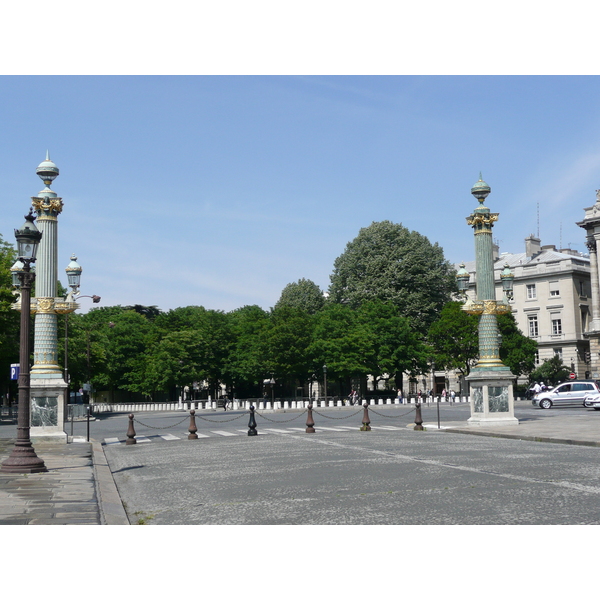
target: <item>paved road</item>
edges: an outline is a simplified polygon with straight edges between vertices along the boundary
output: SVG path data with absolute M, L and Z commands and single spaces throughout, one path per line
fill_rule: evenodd
M 126 446 L 120 443 L 105 446 L 105 453 L 131 521 L 152 524 L 599 524 L 600 516 L 600 448 L 474 436 L 435 430 L 417 432 L 405 426 L 379 425 L 369 433 L 350 428 L 338 432 L 321 428 L 313 435 L 283 427 L 263 428 L 263 434 L 253 438 L 243 434 L 227 436 L 214 435 L 194 441 L 184 439 Z

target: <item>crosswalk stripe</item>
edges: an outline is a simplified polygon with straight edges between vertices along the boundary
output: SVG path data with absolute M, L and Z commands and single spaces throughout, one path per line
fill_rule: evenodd
M 264 435 L 269 433 L 268 430 L 264 430 L 260 429 L 261 430 L 257 430 L 257 435 Z M 236 430 L 238 431 L 246 434 L 248 433 L 248 429 L 245 429 L 241 430 Z
M 236 436 L 239 434 L 227 431 L 211 431 L 211 433 L 214 433 L 218 435 L 225 436 Z
M 290 433 L 290 431 L 288 430 L 278 429 L 272 428 L 268 428 L 264 430 L 267 431 L 268 431 L 280 433 Z
M 120 443 L 120 442 L 119 438 L 105 438 L 104 443 L 107 445 L 116 444 Z
M 399 430 L 403 428 L 401 428 L 396 426 L 385 426 L 381 425 L 380 427 L 379 425 L 374 427 L 377 429 L 395 430 Z
M 315 425 L 315 429 L 319 429 L 325 431 L 344 431 L 344 429 L 339 428 L 325 427 L 317 425 Z
M 151 442 L 151 441 L 148 437 L 144 436 L 135 436 L 135 438 L 136 442 L 141 443 L 147 442 Z
M 182 439 L 174 435 L 170 434 L 165 434 L 167 435 L 160 435 L 161 438 L 168 441 L 175 440 L 177 440 Z

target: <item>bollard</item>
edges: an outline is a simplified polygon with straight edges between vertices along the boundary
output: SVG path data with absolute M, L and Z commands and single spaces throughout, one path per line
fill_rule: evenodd
M 134 429 L 133 422 L 134 416 L 133 414 L 129 414 L 129 424 L 127 432 L 127 436 L 126 445 L 130 445 L 135 444 L 137 443 L 135 437 L 136 434 Z
M 312 406 L 310 403 L 307 409 L 308 413 L 306 424 L 306 433 L 315 433 L 314 424 L 314 420 L 312 414 Z
M 249 427 L 248 436 L 254 436 L 258 435 L 256 422 L 254 414 L 254 410 L 255 410 L 253 405 L 250 405 L 250 417 L 248 427 Z
M 418 430 L 420 431 L 424 430 L 423 426 L 422 425 L 423 422 L 421 414 L 421 404 L 417 402 L 416 406 L 415 421 L 415 425 L 414 430 Z
M 365 402 L 364 406 L 364 410 L 362 424 L 360 431 L 371 431 L 370 423 L 370 419 L 368 411 L 368 404 Z
M 190 422 L 188 432 L 189 430 L 188 440 L 197 439 L 198 439 L 196 422 L 195 421 L 195 410 L 191 410 L 190 413 Z

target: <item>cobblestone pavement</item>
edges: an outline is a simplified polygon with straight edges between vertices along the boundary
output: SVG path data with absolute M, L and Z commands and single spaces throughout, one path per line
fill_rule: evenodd
M 219 431 L 214 439 L 163 441 L 126 447 L 121 444 L 107 445 L 97 441 L 63 444 L 35 442 L 36 453 L 44 460 L 49 472 L 37 474 L 0 474 L 0 524 L 61 524 L 198 523 L 361 523 L 351 504 L 360 505 L 369 495 L 378 502 L 379 512 L 367 511 L 373 523 L 402 522 L 422 522 L 423 507 L 430 503 L 431 520 L 461 522 L 461 511 L 446 513 L 436 509 L 438 494 L 423 492 L 423 476 L 431 476 L 429 489 L 434 490 L 446 479 L 453 487 L 452 473 L 493 479 L 485 484 L 501 493 L 500 480 L 523 483 L 522 493 L 532 495 L 536 489 L 547 506 L 565 494 L 572 496 L 570 509 L 562 520 L 558 506 L 555 516 L 526 508 L 517 519 L 504 511 L 499 522 L 600 523 L 600 472 L 594 471 L 600 444 L 600 414 L 586 410 L 573 415 L 558 411 L 537 411 L 533 417 L 521 418 L 518 425 L 498 427 L 468 427 L 464 421 L 441 422 L 441 432 L 428 414 L 424 432 L 412 432 L 412 425 L 364 432 L 342 432 L 318 426 L 316 436 L 303 434 L 302 428 L 274 429 L 260 440 L 247 437 L 242 431 Z M 391 522 L 381 498 L 401 498 Z M 0 463 L 10 455 L 14 440 L 0 438 Z M 491 510 L 468 522 L 495 522 L 499 515 Z M 418 496 L 418 516 L 409 519 L 406 510 Z M 332 501 L 349 504 L 345 515 L 326 504 Z M 451 506 L 472 501 L 468 495 L 455 498 Z M 479 465 L 480 455 L 493 457 L 488 463 Z M 470 482 L 464 489 L 478 489 L 479 483 Z M 285 495 L 291 488 L 294 492 L 289 503 Z M 410 466 L 421 465 L 417 474 Z M 401 485 L 396 485 L 396 477 L 401 476 Z M 310 511 L 297 510 L 310 505 Z M 513 471 L 516 464 L 523 472 Z M 130 514 L 125 513 L 124 499 Z

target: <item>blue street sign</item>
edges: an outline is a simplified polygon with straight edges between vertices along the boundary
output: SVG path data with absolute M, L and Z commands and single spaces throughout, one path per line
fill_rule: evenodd
M 20 364 L 11 364 L 10 369 L 10 380 L 18 380 L 20 371 Z

